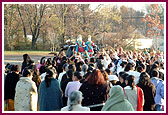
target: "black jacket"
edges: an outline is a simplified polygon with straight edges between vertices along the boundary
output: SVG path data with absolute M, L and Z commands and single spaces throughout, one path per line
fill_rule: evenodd
M 154 101 L 155 93 L 155 87 L 153 83 L 152 83 L 148 85 L 142 85 L 139 83 L 136 85 L 138 86 L 143 90 L 145 103 L 144 102 L 143 110 L 146 111 L 154 111 L 155 109 L 155 99 Z
M 7 74 L 7 75 L 5 79 L 4 96 L 5 100 L 8 99 L 13 99 L 14 101 L 15 93 L 15 88 L 18 81 L 19 81 L 20 75 L 15 73 L 16 72 L 14 72 Z

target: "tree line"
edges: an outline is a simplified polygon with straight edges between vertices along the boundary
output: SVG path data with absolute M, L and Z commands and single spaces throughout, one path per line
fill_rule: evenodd
M 130 47 L 131 40 L 141 37 L 143 35 L 149 34 L 149 29 L 152 25 L 148 26 L 150 20 L 146 18 L 146 14 L 142 11 L 137 11 L 132 8 L 129 8 L 123 5 L 124 6 L 119 7 L 115 5 L 107 5 L 99 4 L 95 9 L 91 9 L 89 4 L 4 4 L 4 44 L 5 50 L 49 50 L 52 45 L 58 49 L 62 46 L 66 44 L 72 44 L 80 33 L 83 37 L 83 41 L 87 41 L 87 36 L 90 35 L 92 36 L 92 40 L 97 44 L 102 45 L 106 44 L 107 46 L 118 47 L 122 46 L 126 48 Z M 158 13 L 158 17 L 154 17 L 153 11 L 155 7 L 151 7 L 151 4 L 146 7 L 149 17 L 149 14 L 155 18 L 156 18 L 161 22 L 157 22 L 158 26 L 163 29 L 164 17 L 161 21 L 160 17 L 163 17 L 164 10 L 162 5 L 158 5 L 157 9 L 160 9 Z M 129 39 L 129 42 L 125 42 L 125 41 Z

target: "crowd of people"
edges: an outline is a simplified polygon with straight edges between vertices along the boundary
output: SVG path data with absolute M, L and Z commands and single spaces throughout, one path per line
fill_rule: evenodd
M 103 49 L 95 54 L 86 56 L 79 52 L 74 51 L 72 57 L 67 57 L 64 51 L 62 51 L 57 55 L 53 56 L 53 58 L 46 58 L 45 56 L 40 59 L 40 63 L 34 63 L 33 59 L 27 54 L 23 54 L 23 62 L 20 70 L 19 65 L 12 65 L 8 64 L 5 66 L 4 97 L 4 106 L 5 110 L 12 111 L 163 111 L 165 102 L 164 99 L 164 89 L 165 85 L 164 78 L 164 53 L 159 51 L 155 52 L 154 50 L 148 51 L 146 48 L 142 51 L 125 51 L 121 48 L 115 50 L 113 49 Z

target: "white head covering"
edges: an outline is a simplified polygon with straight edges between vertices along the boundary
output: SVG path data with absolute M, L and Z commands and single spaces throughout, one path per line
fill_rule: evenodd
M 81 40 L 82 42 L 82 35 L 78 35 L 78 39 L 76 40 Z
M 119 81 L 118 77 L 115 75 L 108 75 L 110 81 L 117 80 L 115 81 Z
M 91 35 L 88 35 L 88 41 L 91 41 Z

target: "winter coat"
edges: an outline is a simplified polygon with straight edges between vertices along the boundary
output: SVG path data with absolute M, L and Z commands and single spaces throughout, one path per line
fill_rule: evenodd
M 39 89 L 39 110 L 42 111 L 48 111 L 59 110 L 63 107 L 62 98 L 62 94 L 59 83 L 56 79 L 52 78 L 51 77 L 51 81 L 49 87 L 46 87 L 45 80 L 41 82 Z
M 88 106 L 97 104 L 101 104 L 107 100 L 107 95 L 109 91 L 108 85 L 107 84 L 97 85 L 92 85 L 87 83 L 89 82 L 84 82 L 81 86 L 79 90 L 79 92 L 80 90 L 83 94 L 84 99 L 82 101 L 82 106 Z M 102 110 L 101 109 L 102 107 L 98 108 L 91 108 L 91 110 L 98 109 Z
M 4 96 L 5 100 L 10 99 L 14 100 L 15 94 L 15 88 L 18 81 L 19 81 L 20 75 L 15 73 L 16 72 L 14 72 L 7 74 L 7 76 L 5 78 L 5 85 Z
M 155 100 L 156 105 L 163 105 L 164 101 L 164 81 L 159 78 L 156 77 L 152 77 L 151 80 L 151 82 L 155 84 L 156 91 Z
M 143 85 L 139 83 L 136 85 L 141 88 L 143 90 L 144 96 L 144 103 L 143 110 L 146 111 L 154 111 L 155 109 L 155 99 L 154 101 L 155 93 L 155 87 L 153 83 L 147 84 L 148 85 Z
M 16 86 L 15 101 L 14 108 L 15 106 L 15 111 L 36 111 L 37 109 L 37 100 L 38 96 L 37 89 L 35 82 L 33 82 L 30 78 L 26 77 L 21 77 Z

